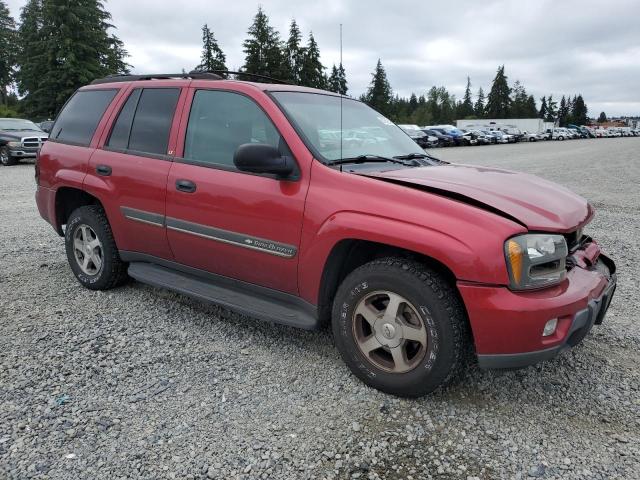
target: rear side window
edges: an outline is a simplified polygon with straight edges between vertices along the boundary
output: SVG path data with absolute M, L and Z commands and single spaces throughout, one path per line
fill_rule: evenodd
M 88 146 L 104 113 L 118 91 L 117 89 L 109 89 L 107 90 L 88 90 L 76 92 L 66 105 L 58 117 L 51 132 L 50 138 L 63 142 L 81 145 Z
M 122 149 L 128 148 L 132 122 L 138 103 L 141 91 L 140 89 L 136 89 L 130 95 L 122 109 L 111 132 L 107 145 L 113 148 Z
M 112 148 L 136 151 L 145 153 L 165 155 L 167 154 L 169 136 L 176 106 L 180 93 L 180 88 L 149 88 L 134 90 L 120 112 L 110 135 L 107 145 Z
M 262 143 L 271 145 L 282 150 L 286 148 L 278 132 L 273 124 L 263 111 L 251 100 L 243 95 L 224 91 L 200 90 L 195 93 L 191 109 L 185 141 L 184 158 L 208 164 L 225 166 L 234 168 L 233 157 L 238 146 L 248 143 Z

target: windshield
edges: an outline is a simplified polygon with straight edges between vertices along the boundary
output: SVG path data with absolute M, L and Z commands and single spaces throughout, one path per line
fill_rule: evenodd
M 424 155 L 424 151 L 405 133 L 392 122 L 362 102 L 343 97 L 342 106 L 342 130 L 340 114 L 340 97 L 328 95 L 302 92 L 272 92 L 273 96 L 298 128 L 304 135 L 315 151 L 326 161 L 338 160 L 342 158 L 353 158 L 365 155 L 392 157 L 414 153 Z
M 41 129 L 32 122 L 28 120 L 18 119 L 14 119 L 7 118 L 3 119 L 0 119 L 0 130 L 11 130 L 20 131 L 31 130 L 40 131 Z

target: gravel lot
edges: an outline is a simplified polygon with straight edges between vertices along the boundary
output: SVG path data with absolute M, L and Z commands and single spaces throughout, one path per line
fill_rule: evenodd
M 366 387 L 350 374 L 333 347 L 329 331 L 310 333 L 258 322 L 169 292 L 134 283 L 106 293 L 88 291 L 79 286 L 67 265 L 62 241 L 39 216 L 34 202 L 33 165 L 0 168 L 0 478 L 116 479 L 121 478 L 387 478 L 396 479 L 449 478 L 640 478 L 640 310 L 638 304 L 640 265 L 640 138 L 620 138 L 434 150 L 443 159 L 531 172 L 564 184 L 589 199 L 598 211 L 589 231 L 619 264 L 619 287 L 604 325 L 596 328 L 583 344 L 555 361 L 520 371 L 485 372 L 473 367 L 453 388 L 416 401 L 394 398 Z

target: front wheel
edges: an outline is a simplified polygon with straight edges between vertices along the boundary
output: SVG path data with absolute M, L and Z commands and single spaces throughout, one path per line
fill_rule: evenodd
M 332 317 L 333 335 L 338 349 L 346 363 L 355 375 L 369 385 L 385 392 L 401 396 L 414 397 L 429 393 L 451 381 L 459 371 L 463 363 L 464 354 L 470 346 L 468 341 L 465 313 L 458 295 L 444 277 L 435 271 L 417 262 L 392 257 L 369 262 L 350 273 L 340 286 L 335 298 Z
M 11 166 L 16 164 L 18 160 L 10 155 L 8 146 L 1 146 L 0 149 L 0 163 L 4 166 Z

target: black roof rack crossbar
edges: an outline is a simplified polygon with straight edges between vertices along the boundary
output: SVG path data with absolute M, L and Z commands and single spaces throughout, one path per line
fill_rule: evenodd
M 290 85 L 295 85 L 287 81 L 264 75 L 238 71 L 219 70 L 199 71 L 194 71 L 187 73 L 165 74 L 157 74 L 135 75 L 121 74 L 111 75 L 101 79 L 97 79 L 91 82 L 92 85 L 109 83 L 135 81 L 150 80 L 175 79 L 191 79 L 220 80 L 225 79 L 224 75 L 233 75 L 249 77 L 265 80 L 274 83 Z
M 223 77 L 211 72 L 192 72 L 188 73 L 164 74 L 129 75 L 111 75 L 101 79 L 97 79 L 91 82 L 92 85 L 109 83 L 133 81 L 171 79 L 203 79 L 218 80 L 223 79 Z
M 293 83 L 280 79 L 264 75 L 251 73 L 247 72 L 238 71 L 218 70 L 209 70 L 205 71 L 193 71 L 189 74 L 197 74 L 202 73 L 218 75 L 225 75 L 229 74 L 241 76 L 251 77 L 260 79 L 267 80 L 273 83 L 283 84 L 290 85 L 294 85 Z

